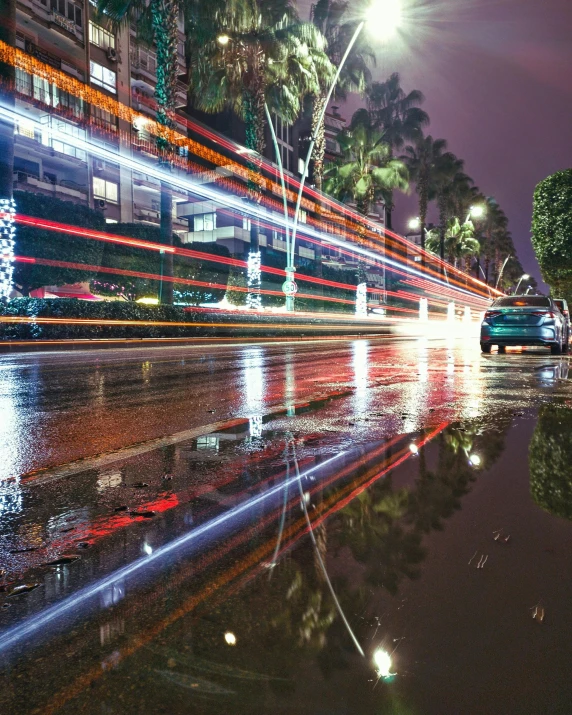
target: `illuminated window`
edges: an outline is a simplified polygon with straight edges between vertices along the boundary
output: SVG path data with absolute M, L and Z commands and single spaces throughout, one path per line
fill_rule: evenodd
M 243 230 L 250 230 L 251 228 L 251 219 L 247 218 L 248 217 L 243 217 L 242 222 L 242 226 Z
M 216 213 L 206 213 L 208 214 L 198 215 L 194 217 L 194 231 L 213 231 L 216 227 Z
M 98 199 L 102 199 L 112 203 L 117 203 L 118 199 L 118 187 L 117 183 L 105 180 L 99 177 L 93 177 L 93 190 L 94 198 Z
M 92 83 L 105 89 L 115 94 L 116 92 L 116 73 L 101 65 L 93 61 L 90 61 L 90 78 Z
M 16 124 L 17 132 L 19 135 L 27 137 L 31 139 L 35 139 L 35 127 L 34 122 L 24 119 L 18 119 Z
M 41 118 L 41 123 L 46 130 L 42 129 L 42 144 L 50 147 L 55 151 L 86 162 L 86 154 L 84 150 L 78 148 L 74 141 L 76 138 L 85 142 L 86 136 L 86 131 L 78 126 L 69 123 L 62 120 L 58 117 L 48 115 Z
M 115 49 L 116 46 L 115 41 L 115 36 L 100 26 L 90 21 L 89 26 L 89 35 L 90 43 L 105 50 L 110 48 Z

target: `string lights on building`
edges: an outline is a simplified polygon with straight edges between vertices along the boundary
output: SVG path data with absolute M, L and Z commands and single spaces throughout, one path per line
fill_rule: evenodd
M 356 317 L 367 317 L 367 283 L 363 282 L 357 285 L 356 290 L 356 302 L 355 311 Z
M 247 270 L 247 279 L 248 293 L 246 301 L 246 305 L 249 309 L 258 310 L 262 309 L 261 291 L 260 293 L 261 283 L 261 255 L 260 251 L 253 251 L 248 253 Z
M 12 281 L 14 265 L 15 227 L 16 205 L 14 199 L 5 199 L 0 199 L 0 298 L 8 298 L 12 289 Z

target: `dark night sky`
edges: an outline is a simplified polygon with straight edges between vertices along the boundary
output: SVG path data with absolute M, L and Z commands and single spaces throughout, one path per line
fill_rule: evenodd
M 508 216 L 515 244 L 525 270 L 540 278 L 530 239 L 532 196 L 536 183 L 554 171 L 572 167 L 572 0 L 405 0 L 407 19 L 399 37 L 385 48 L 379 48 L 377 66 L 373 72 L 376 79 L 383 79 L 394 71 L 400 72 L 403 89 L 420 89 L 426 96 L 424 107 L 431 117 L 430 134 L 448 139 L 449 149 L 465 160 L 466 171 L 486 195 L 494 196 Z M 397 201 L 395 228 L 404 232 L 408 217 L 418 214 L 413 196 Z M 348 119 L 358 103 L 357 98 L 341 109 Z

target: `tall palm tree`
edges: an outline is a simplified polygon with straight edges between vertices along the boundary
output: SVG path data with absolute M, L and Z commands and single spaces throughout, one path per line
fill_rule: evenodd
M 368 86 L 366 93 L 367 97 L 367 107 L 372 117 L 373 125 L 385 132 L 386 141 L 396 150 L 402 149 L 406 141 L 415 142 L 421 138 L 423 133 L 423 128 L 429 124 L 429 115 L 419 107 L 424 101 L 424 95 L 418 90 L 414 90 L 406 94 L 400 84 L 400 78 L 398 73 L 393 73 L 385 82 L 374 82 Z
M 399 159 L 393 158 L 390 146 L 385 142 L 383 133 L 366 123 L 362 123 L 349 130 L 345 130 L 339 134 L 337 139 L 342 149 L 343 158 L 325 171 L 325 191 L 342 200 L 355 202 L 358 211 L 364 215 L 368 214 L 376 200 L 382 199 L 386 202 L 390 193 L 396 188 L 404 192 L 409 190 L 409 177 L 406 165 Z
M 186 0 L 98 0 L 97 5 L 98 12 L 106 14 L 116 26 L 129 25 L 132 21 L 136 21 L 141 37 L 151 39 L 155 46 L 157 55 L 157 80 L 155 90 L 155 98 L 157 103 L 156 118 L 158 123 L 168 128 L 172 126 L 176 107 L 176 90 L 178 74 L 177 54 L 179 13 L 183 10 Z M 161 181 L 160 217 L 161 242 L 169 246 L 173 246 L 172 205 L 172 189 L 169 181 Z M 171 170 L 171 148 L 166 139 L 161 137 L 156 142 L 161 153 L 160 164 L 166 172 Z M 164 275 L 169 278 L 173 278 L 173 254 L 169 251 L 164 254 Z M 173 303 L 173 282 L 167 279 L 162 291 L 162 300 L 166 303 Z
M 262 155 L 265 145 L 265 104 L 287 123 L 292 123 L 299 114 L 303 97 L 318 90 L 317 64 L 328 60 L 325 54 L 325 40 L 313 24 L 300 22 L 292 6 L 281 2 L 261 2 L 257 0 L 246 0 L 240 12 L 220 11 L 216 23 L 219 30 L 192 55 L 192 89 L 194 104 L 201 110 L 213 113 L 229 108 L 245 121 L 246 129 L 246 147 Z
M 0 198 L 7 199 L 13 199 L 13 167 L 14 145 L 14 126 L 12 121 L 0 120 Z M 16 37 L 16 0 L 0 0 L 0 16 L 3 20 L 0 24 L 0 39 L 11 47 L 15 47 Z M 13 92 L 15 79 L 15 68 L 11 65 L 0 62 L 0 102 L 7 107 L 14 107 L 14 96 Z
M 445 239 L 447 228 L 447 222 L 452 201 L 452 193 L 455 177 L 459 178 L 461 176 L 463 167 L 463 161 L 459 159 L 451 152 L 446 152 L 441 156 L 436 168 L 435 177 L 436 193 L 436 197 L 439 214 L 440 257 L 443 261 L 445 257 Z
M 412 144 L 405 147 L 405 153 L 401 158 L 408 168 L 411 178 L 415 182 L 419 205 L 419 214 L 421 237 L 421 248 L 425 249 L 425 241 L 427 214 L 429 202 L 435 197 L 437 186 L 441 179 L 440 174 L 442 167 L 442 158 L 447 147 L 447 142 L 443 139 L 434 139 L 431 135 L 418 137 Z
M 347 47 L 357 27 L 359 21 L 351 18 L 349 13 L 350 5 L 346 0 L 320 0 L 312 7 L 311 20 L 326 40 L 326 51 L 331 69 L 339 65 Z M 335 89 L 335 98 L 344 99 L 348 91 L 363 93 L 371 76 L 368 64 L 375 63 L 375 56 L 362 33 L 354 45 L 344 64 Z M 313 168 L 313 179 L 317 189 L 322 190 L 325 149 L 325 117 L 320 121 L 326 100 L 327 93 L 334 73 L 329 69 L 319 74 L 319 91 L 313 98 L 311 133 L 316 139 L 312 156 Z

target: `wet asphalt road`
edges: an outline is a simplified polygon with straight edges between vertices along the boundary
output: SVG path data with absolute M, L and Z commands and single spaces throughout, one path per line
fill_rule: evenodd
M 259 416 L 273 411 L 277 406 L 301 402 L 342 391 L 354 391 L 355 399 L 348 403 L 348 420 L 356 410 L 358 418 L 374 403 L 390 420 L 406 411 L 405 430 L 425 425 L 430 415 L 429 408 L 447 418 L 464 417 L 502 408 L 507 400 L 520 404 L 535 400 L 538 392 L 552 390 L 568 368 L 568 358 L 551 358 L 545 350 L 529 351 L 526 355 L 480 356 L 477 342 L 380 339 L 268 345 L 209 346 L 135 349 L 88 352 L 30 354 L 0 357 L 0 477 L 10 477 L 96 455 L 235 418 Z
M 568 359 L 539 350 L 482 356 L 475 341 L 373 340 L 137 350 L 9 356 L 0 362 L 2 453 L 0 472 L 0 713 L 154 713 L 213 715 L 312 714 L 526 714 L 571 712 L 572 624 L 570 566 L 572 547 L 572 392 Z M 376 671 L 373 655 L 381 650 L 392 658 L 388 672 Z

